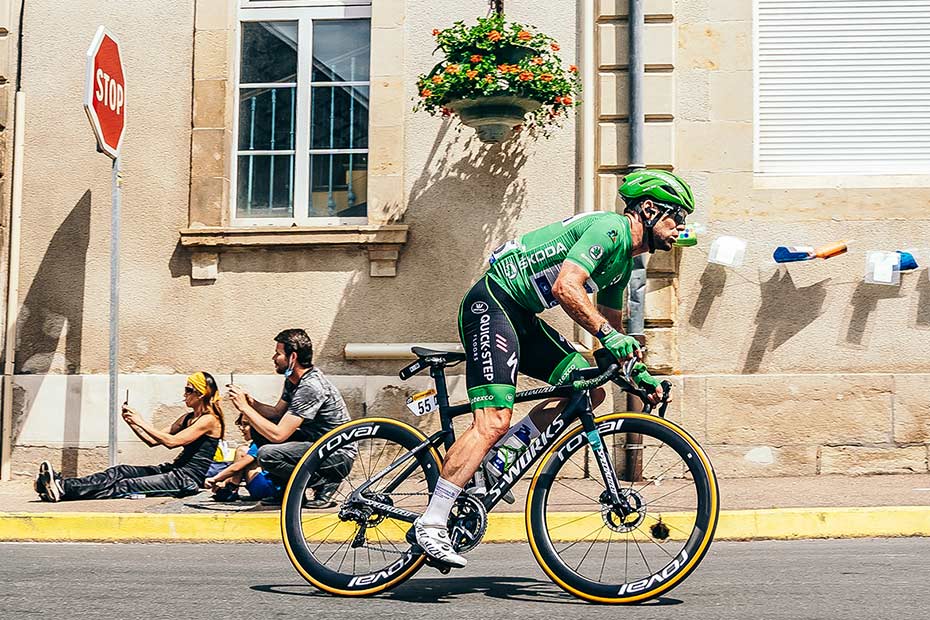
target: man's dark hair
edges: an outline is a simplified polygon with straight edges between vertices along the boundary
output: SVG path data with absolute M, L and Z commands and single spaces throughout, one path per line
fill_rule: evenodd
M 313 348 L 311 340 L 307 333 L 302 329 L 288 329 L 282 331 L 274 338 L 275 342 L 283 344 L 285 355 L 288 356 L 296 352 L 297 356 L 297 361 L 303 368 L 312 368 Z

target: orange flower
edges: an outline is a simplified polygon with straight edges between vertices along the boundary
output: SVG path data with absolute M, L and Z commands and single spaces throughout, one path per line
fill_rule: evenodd
M 470 71 L 466 71 L 466 76 L 470 79 L 474 79 L 478 75 L 478 71 L 474 70 L 468 70 Z
M 547 73 L 543 73 L 545 74 L 540 75 L 540 79 L 545 82 L 551 82 L 554 78 L 553 74 Z
M 569 96 L 565 96 L 561 97 L 561 103 L 566 106 L 569 106 L 573 104 L 573 99 Z
M 578 71 L 578 67 L 575 65 L 570 65 L 569 70 L 569 71 L 573 73 L 577 73 Z
M 424 89 L 420 92 L 421 97 L 427 98 L 431 96 L 432 96 L 432 91 L 428 89 Z
M 532 58 L 531 63 L 534 65 L 541 65 L 545 62 L 544 61 L 541 57 L 536 57 Z
M 480 55 L 476 54 L 470 56 L 470 62 L 475 63 L 480 63 L 483 57 Z
M 518 33 L 517 37 L 522 41 L 527 41 L 531 39 L 532 39 L 533 35 L 529 32 L 524 30 L 522 30 Z
M 435 75 L 437 76 L 433 76 L 432 81 L 433 83 L 438 84 L 442 83 L 444 80 L 443 76 L 439 75 Z
M 529 81 L 533 80 L 534 76 L 531 72 L 527 71 L 522 71 L 518 76 L 521 81 Z
M 560 49 L 559 45 L 556 43 L 552 43 L 550 46 L 553 51 L 559 51 Z
M 495 78 L 491 75 L 489 75 L 485 77 L 485 81 L 489 83 L 494 81 Z
M 432 31 L 432 35 L 435 36 L 436 36 L 441 33 L 439 29 L 433 29 Z
M 492 42 L 496 42 L 500 40 L 502 35 L 501 34 L 501 33 L 495 30 L 492 30 L 487 36 L 488 40 Z
M 504 63 L 499 65 L 498 66 L 498 70 L 503 73 L 508 73 L 510 70 L 510 65 Z
M 521 68 L 519 66 L 515 65 L 508 65 L 508 71 L 511 73 L 517 73 L 521 72 Z
M 460 69 L 459 65 L 453 64 L 449 65 L 445 67 L 445 72 L 452 74 L 454 74 L 458 73 Z

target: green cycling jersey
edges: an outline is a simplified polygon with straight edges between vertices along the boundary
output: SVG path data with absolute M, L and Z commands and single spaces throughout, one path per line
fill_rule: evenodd
M 576 215 L 528 233 L 497 248 L 491 255 L 488 275 L 526 309 L 536 313 L 558 305 L 552 293 L 552 288 L 565 260 L 569 261 L 583 268 L 590 275 L 584 286 L 589 293 L 598 293 L 598 304 L 617 310 L 622 309 L 623 293 L 632 272 L 632 243 L 629 220 L 626 216 L 612 212 L 591 212 Z

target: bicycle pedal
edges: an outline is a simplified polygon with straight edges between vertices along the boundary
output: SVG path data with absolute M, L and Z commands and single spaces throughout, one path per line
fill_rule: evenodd
M 425 564 L 430 567 L 434 568 L 444 575 L 449 573 L 455 567 L 453 566 L 437 560 L 427 555 L 426 554 L 426 559 Z

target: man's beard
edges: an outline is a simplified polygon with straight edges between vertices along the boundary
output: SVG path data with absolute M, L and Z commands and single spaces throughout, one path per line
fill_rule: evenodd
M 287 366 L 283 366 L 283 367 L 276 364 L 275 365 L 275 369 L 277 374 L 281 374 L 281 375 L 285 374 L 287 370 Z

